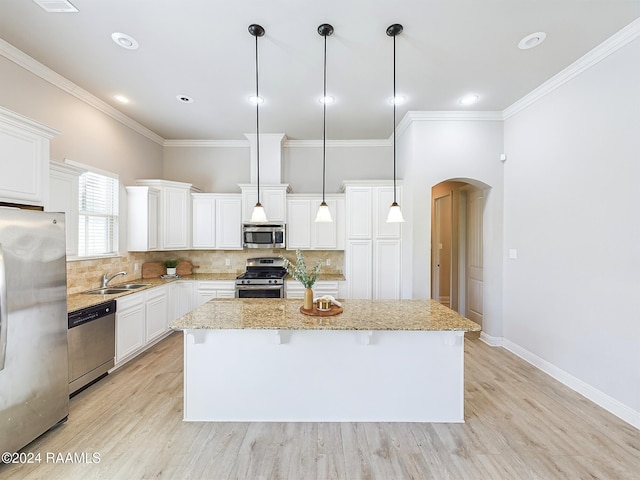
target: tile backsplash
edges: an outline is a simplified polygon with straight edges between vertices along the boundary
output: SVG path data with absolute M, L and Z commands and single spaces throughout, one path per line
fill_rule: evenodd
M 100 286 L 101 278 L 104 273 L 112 274 L 121 271 L 126 271 L 129 275 L 117 279 L 117 283 L 141 278 L 141 267 L 144 262 L 163 261 L 170 258 L 191 261 L 194 266 L 194 273 L 234 273 L 239 274 L 244 271 L 246 259 L 256 257 L 283 256 L 295 263 L 295 251 L 289 250 L 279 250 L 261 249 L 259 250 L 209 250 L 130 252 L 117 257 L 101 259 L 67 261 L 67 285 L 69 294 L 77 293 Z M 327 250 L 325 251 L 304 251 L 305 260 L 309 268 L 316 264 L 319 259 L 323 261 L 322 273 L 339 274 L 344 274 L 344 251 Z M 328 259 L 331 265 L 325 264 Z M 229 259 L 229 265 L 225 264 Z

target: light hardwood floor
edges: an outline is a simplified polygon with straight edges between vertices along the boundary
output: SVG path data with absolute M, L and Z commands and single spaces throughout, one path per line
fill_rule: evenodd
M 158 479 L 325 479 L 546 479 L 640 479 L 640 432 L 503 349 L 486 346 L 475 334 L 467 334 L 465 345 L 466 424 L 355 423 L 182 423 L 182 334 L 176 332 L 150 350 L 71 400 L 69 422 L 32 442 L 22 451 L 41 455 L 41 464 L 0 465 L 0 479 Z M 47 463 L 47 455 L 69 454 L 99 455 L 99 463 Z

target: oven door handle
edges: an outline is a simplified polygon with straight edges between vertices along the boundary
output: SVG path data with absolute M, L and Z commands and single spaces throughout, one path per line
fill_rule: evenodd
M 271 290 L 282 289 L 284 285 L 257 285 L 253 286 L 245 285 L 240 285 L 235 287 L 238 290 Z

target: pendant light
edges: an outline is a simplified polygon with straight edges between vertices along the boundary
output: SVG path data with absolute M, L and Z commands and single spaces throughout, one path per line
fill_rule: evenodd
M 257 202 L 253 210 L 251 217 L 250 222 L 255 223 L 264 223 L 268 221 L 265 211 L 260 202 L 260 150 L 259 146 L 260 142 L 259 133 L 259 107 L 260 103 L 259 90 L 258 61 L 258 37 L 262 37 L 264 35 L 265 31 L 263 27 L 257 24 L 253 24 L 248 27 L 249 33 L 255 37 L 255 66 L 256 88 L 255 98 L 256 108 L 256 150 L 257 172 Z
M 323 81 L 323 96 L 321 100 L 323 107 L 323 153 L 322 188 L 322 201 L 319 207 L 316 217 L 315 222 L 332 222 L 331 214 L 328 206 L 325 200 L 326 163 L 326 109 L 327 101 L 326 80 L 327 64 L 326 60 L 327 56 L 327 37 L 333 34 L 334 28 L 329 24 L 323 24 L 318 27 L 318 33 L 324 37 L 324 64 L 323 68 L 324 72 Z
M 387 222 L 394 223 L 405 222 L 399 205 L 397 202 L 396 194 L 397 190 L 396 183 L 396 105 L 397 101 L 396 94 L 396 54 L 395 37 L 403 31 L 403 26 L 399 24 L 393 24 L 387 28 L 386 33 L 389 36 L 393 37 L 393 96 L 392 100 L 393 108 L 393 185 L 394 193 L 393 202 L 390 207 L 387 219 Z

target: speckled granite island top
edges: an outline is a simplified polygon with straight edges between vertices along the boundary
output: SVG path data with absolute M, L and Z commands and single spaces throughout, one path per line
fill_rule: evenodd
M 425 331 L 480 331 L 481 326 L 462 316 L 450 309 L 432 300 L 347 300 L 341 301 L 344 311 L 339 315 L 327 317 L 308 316 L 300 313 L 301 299 L 214 299 L 173 322 L 170 327 L 176 330 L 203 329 L 224 330 L 253 329 L 296 330 L 402 330 Z

